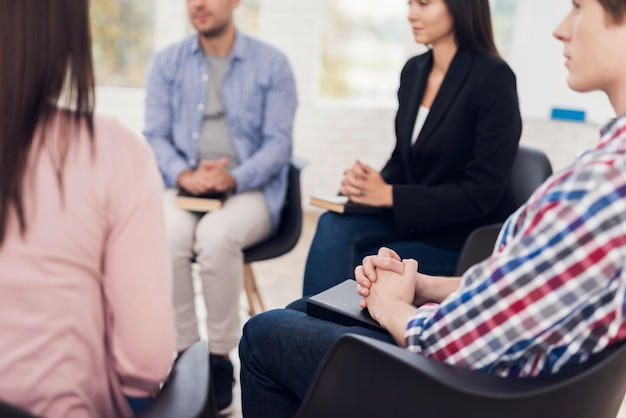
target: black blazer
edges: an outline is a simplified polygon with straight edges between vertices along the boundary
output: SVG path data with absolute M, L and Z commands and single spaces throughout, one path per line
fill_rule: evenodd
M 397 142 L 391 157 L 381 172 L 386 182 L 393 185 L 393 218 L 398 231 L 409 237 L 451 249 L 460 249 L 467 236 L 475 227 L 505 220 L 512 210 L 512 197 L 507 191 L 511 168 L 518 146 L 522 127 L 516 88 L 516 78 L 509 66 L 499 58 L 476 52 L 458 51 L 453 59 L 415 144 L 411 146 L 411 136 L 430 70 L 433 64 L 432 50 L 409 60 L 402 71 L 398 95 L 399 105 L 395 123 Z

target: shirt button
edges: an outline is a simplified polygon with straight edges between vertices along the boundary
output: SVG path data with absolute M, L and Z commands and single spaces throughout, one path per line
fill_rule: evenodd
M 199 138 L 199 134 L 196 132 L 195 131 L 192 135 L 193 140 L 194 139 L 198 139 Z
M 188 161 L 191 166 L 194 166 L 196 164 L 196 160 L 192 159 L 191 159 Z
M 202 103 L 198 105 L 198 109 L 199 111 L 203 111 L 205 106 L 204 107 L 204 103 L 203 105 Z
M 201 77 L 201 80 L 204 82 L 208 81 L 208 77 L 209 78 L 207 74 L 203 74 Z

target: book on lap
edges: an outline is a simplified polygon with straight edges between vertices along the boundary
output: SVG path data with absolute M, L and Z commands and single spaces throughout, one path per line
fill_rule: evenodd
M 200 195 L 192 195 L 181 189 L 179 189 L 176 198 L 176 206 L 190 211 L 199 212 L 207 212 L 219 209 L 221 208 L 222 204 L 226 197 L 226 194 L 222 193 L 212 193 Z
M 339 324 L 349 326 L 360 326 L 382 332 L 389 333 L 386 329 L 382 327 L 374 320 L 366 309 L 361 308 L 360 301 L 362 298 L 357 292 L 357 285 L 355 280 L 348 279 L 343 282 L 328 289 L 309 298 L 306 304 L 306 311 L 308 315 Z
M 337 195 L 324 196 L 318 195 L 314 195 L 310 197 L 310 204 L 328 210 L 339 213 L 352 214 L 383 214 L 389 211 L 389 208 L 361 204 L 350 201 L 347 196 Z

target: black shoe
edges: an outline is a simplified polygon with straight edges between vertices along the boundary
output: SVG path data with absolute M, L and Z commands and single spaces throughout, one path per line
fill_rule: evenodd
M 233 366 L 230 360 L 221 355 L 216 355 L 210 354 L 210 364 L 211 380 L 214 390 L 216 407 L 219 415 L 223 416 L 229 414 L 233 398 L 233 387 L 235 383 L 234 378 Z

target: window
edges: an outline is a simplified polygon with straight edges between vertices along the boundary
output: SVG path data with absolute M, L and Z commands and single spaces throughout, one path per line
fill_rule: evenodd
M 146 69 L 153 47 L 154 15 L 154 1 L 112 0 L 92 0 L 90 7 L 94 58 L 97 84 L 107 86 L 142 87 Z
M 239 7 L 235 10 L 235 18 L 237 26 L 242 29 L 246 34 L 255 35 L 258 33 L 258 24 L 259 6 L 260 0 L 242 0 Z
M 492 0 L 492 15 L 494 35 L 498 49 L 501 55 L 506 59 L 509 57 L 512 46 L 514 34 L 517 6 L 517 0 Z
M 400 70 L 407 56 L 404 39 L 410 33 L 406 17 L 406 3 L 401 1 L 377 0 L 362 1 L 358 0 L 326 0 L 326 16 L 322 44 L 322 64 L 320 86 L 321 97 L 333 99 L 357 99 L 374 100 L 393 97 L 397 88 Z
M 322 42 L 320 93 L 322 98 L 338 100 L 356 100 L 376 103 L 394 101 L 401 69 L 408 57 L 423 51 L 425 47 L 415 46 L 407 19 L 408 9 L 405 1 L 393 0 L 370 0 L 366 2 L 359 0 L 326 0 L 326 16 Z M 514 32 L 516 0 L 491 0 L 495 38 L 501 55 L 506 59 L 511 48 Z

